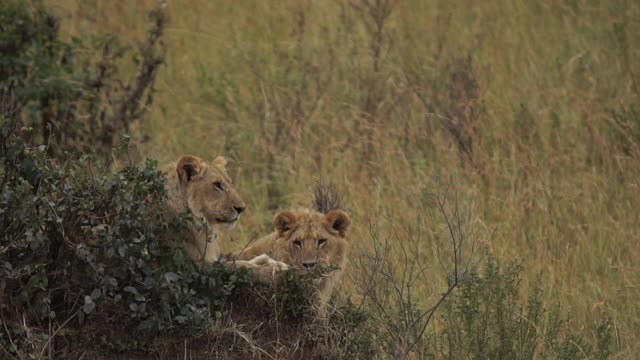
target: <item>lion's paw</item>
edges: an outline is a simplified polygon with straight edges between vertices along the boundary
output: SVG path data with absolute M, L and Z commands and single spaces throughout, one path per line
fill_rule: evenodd
M 266 254 L 262 254 L 250 260 L 250 263 L 258 267 L 271 268 L 275 271 L 277 270 L 284 271 L 288 270 L 290 266 L 285 263 L 275 260 L 271 258 Z
M 278 261 L 274 260 L 266 255 L 261 255 L 249 261 L 252 265 L 254 272 L 257 276 L 260 282 L 267 283 L 272 283 L 277 282 L 283 272 L 288 270 L 291 268 L 288 264 Z
M 268 266 L 272 268 L 275 271 L 286 271 L 290 269 L 290 267 L 288 264 L 278 261 L 271 259 L 270 260 Z

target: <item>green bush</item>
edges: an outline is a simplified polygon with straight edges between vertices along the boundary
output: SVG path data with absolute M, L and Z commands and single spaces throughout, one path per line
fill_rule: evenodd
M 13 354 L 38 349 L 50 334 L 44 334 L 36 341 L 29 337 L 28 329 L 53 320 L 60 324 L 75 318 L 74 323 L 86 325 L 77 340 L 91 340 L 92 336 L 108 330 L 110 325 L 134 327 L 139 335 L 135 341 L 144 341 L 145 337 L 178 328 L 185 331 L 196 328 L 207 322 L 212 311 L 221 310 L 236 288 L 251 283 L 251 276 L 245 272 L 231 272 L 219 263 L 201 272 L 195 271 L 178 244 L 180 239 L 170 239 L 190 218 L 169 217 L 163 209 L 165 200 L 164 179 L 151 160 L 141 167 L 129 166 L 113 175 L 100 171 L 93 173 L 86 170 L 81 162 L 69 161 L 62 163 L 46 158 L 46 147 L 26 149 L 19 138 L 14 138 L 0 160 L 4 163 L 0 196 L 0 248 L 2 312 L 7 324 L 12 324 L 0 338 L 3 348 Z
M 25 83 L 30 77 L 42 80 L 47 70 L 51 71 L 50 66 L 58 61 L 50 57 L 55 54 L 64 55 L 65 50 L 62 43 L 57 40 L 57 21 L 47 13 L 39 2 L 35 2 L 32 8 L 29 2 L 22 0 L 7 0 L 0 3 L 0 26 L 2 30 L 0 34 L 0 80 L 8 86 L 22 90 Z M 27 91 L 19 91 L 19 96 L 28 97 Z M 30 69 L 36 70 L 34 74 L 29 74 Z
M 585 338 L 581 332 L 572 325 L 570 314 L 564 315 L 558 305 L 551 306 L 547 312 L 542 300 L 542 277 L 530 286 L 526 302 L 521 297 L 522 290 L 520 274 L 523 266 L 515 261 L 502 269 L 497 262 L 489 258 L 483 273 L 473 272 L 462 282 L 457 293 L 446 301 L 442 315 L 443 327 L 438 335 L 436 345 L 438 358 L 454 359 L 606 359 L 613 353 L 612 344 L 611 321 L 606 318 L 592 329 L 593 339 Z
M 504 267 L 484 250 L 479 252 L 488 257 L 485 263 L 479 263 L 475 241 L 480 235 L 473 227 L 467 207 L 454 186 L 450 186 L 443 194 L 430 195 L 428 209 L 439 212 L 444 225 L 439 232 L 430 233 L 422 229 L 419 220 L 414 227 L 400 227 L 392 217 L 386 217 L 373 225 L 370 234 L 375 251 L 356 254 L 352 279 L 364 295 L 361 305 L 366 311 L 368 325 L 364 327 L 374 341 L 374 347 L 382 358 L 408 359 L 606 359 L 615 352 L 612 335 L 613 323 L 605 314 L 598 325 L 585 329 L 575 325 L 569 313 L 565 313 L 544 294 L 542 285 L 544 278 L 540 276 L 530 284 L 523 284 L 521 274 L 524 268 L 521 262 L 513 261 Z M 435 259 L 428 261 L 422 252 L 425 243 L 436 246 Z M 428 297 L 414 290 L 420 283 L 429 283 L 433 290 Z M 440 270 L 446 281 L 436 282 L 431 275 Z M 436 263 L 438 270 L 429 270 Z
M 160 6 L 149 14 L 152 24 L 146 38 L 138 48 L 125 47 L 113 36 L 96 34 L 80 38 L 74 38 L 68 43 L 59 37 L 57 19 L 49 14 L 41 0 L 7 0 L 0 3 L 0 103 L 12 112 L 25 114 L 20 123 L 33 131 L 23 134 L 30 144 L 51 143 L 47 148 L 49 154 L 57 157 L 69 151 L 80 153 L 95 152 L 103 159 L 108 159 L 113 145 L 120 141 L 120 136 L 131 131 L 131 125 L 141 118 L 153 99 L 153 84 L 158 70 L 164 59 L 164 47 L 161 41 L 167 17 Z

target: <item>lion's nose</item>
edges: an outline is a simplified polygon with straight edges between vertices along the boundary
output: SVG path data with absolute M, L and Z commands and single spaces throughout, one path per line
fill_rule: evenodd
M 242 213 L 246 208 L 245 206 L 234 206 L 234 209 L 237 211 L 238 215 Z
M 304 268 L 305 268 L 309 269 L 314 267 L 317 263 L 318 262 L 306 262 L 308 263 L 303 263 Z

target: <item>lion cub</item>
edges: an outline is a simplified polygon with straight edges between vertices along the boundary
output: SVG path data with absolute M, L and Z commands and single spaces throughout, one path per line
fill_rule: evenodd
M 168 195 L 168 211 L 175 216 L 189 210 L 204 226 L 197 226 L 193 223 L 181 234 L 185 240 L 186 251 L 193 261 L 199 266 L 217 261 L 221 255 L 218 243 L 219 229 L 232 229 L 236 225 L 245 209 L 245 204 L 233 186 L 232 181 L 225 168 L 226 160 L 220 155 L 210 163 L 194 155 L 184 155 L 176 162 L 164 166 L 162 170 L 166 180 L 166 187 Z M 275 272 L 289 268 L 286 264 L 273 260 L 266 255 L 252 257 L 229 265 L 234 266 L 252 268 L 260 281 L 270 282 Z
M 350 224 L 349 216 L 343 211 L 339 210 L 330 211 L 326 215 L 309 209 L 302 208 L 295 211 L 281 211 L 274 218 L 275 231 L 260 239 L 236 256 L 236 259 L 243 260 L 250 259 L 261 254 L 267 254 L 274 259 L 302 269 L 309 269 L 319 264 L 336 266 L 337 270 L 332 271 L 327 277 L 320 280 L 317 285 L 320 304 L 322 308 L 329 299 L 335 286 L 341 277 L 347 261 L 347 255 L 349 248 L 349 242 L 346 237 L 346 232 Z

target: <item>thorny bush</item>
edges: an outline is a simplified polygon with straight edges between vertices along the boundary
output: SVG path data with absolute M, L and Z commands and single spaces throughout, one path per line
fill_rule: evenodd
M 74 341 L 89 341 L 91 337 L 115 327 L 121 333 L 123 326 L 136 329 L 139 341 L 144 342 L 145 337 L 172 330 L 187 332 L 205 323 L 214 312 L 222 309 L 237 287 L 251 283 L 251 275 L 245 272 L 233 272 L 218 264 L 197 272 L 179 246 L 165 246 L 181 242 L 170 237 L 190 219 L 187 213 L 182 217 L 170 217 L 163 209 L 165 200 L 164 179 L 151 160 L 141 167 L 129 166 L 112 175 L 99 170 L 95 174 L 85 169 L 82 161 L 57 162 L 46 157 L 46 147 L 26 148 L 19 138 L 13 137 L 1 159 L 3 165 L 0 198 L 0 280 L 1 312 L 5 326 L 0 333 L 0 344 L 4 353 L 15 355 L 39 351 L 50 341 L 51 333 L 40 333 L 33 328 L 46 329 L 45 323 L 56 329 L 68 328 L 67 334 L 78 325 L 85 325 Z M 126 337 L 111 337 L 114 342 L 126 342 L 132 340 Z

